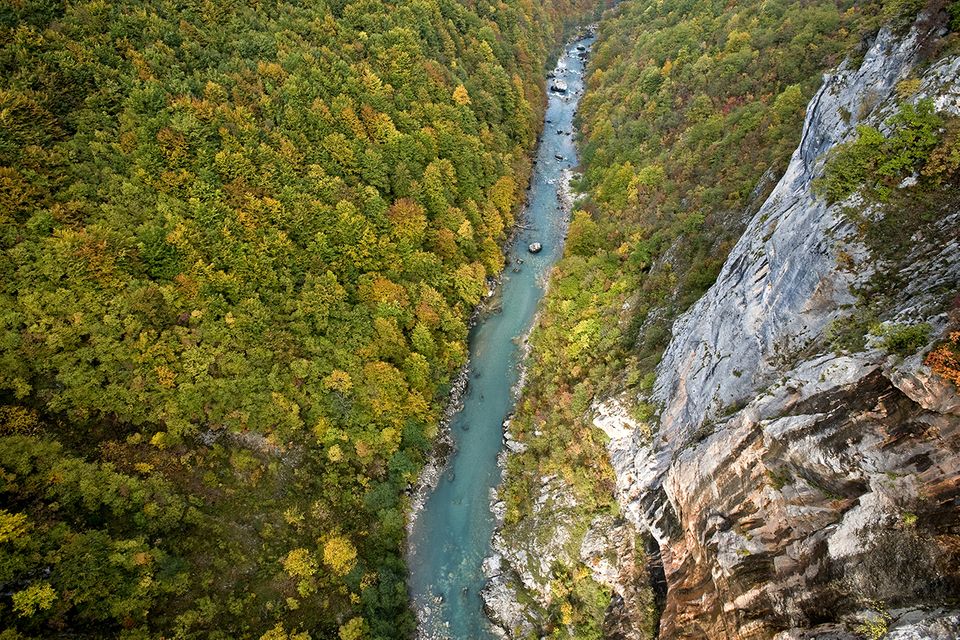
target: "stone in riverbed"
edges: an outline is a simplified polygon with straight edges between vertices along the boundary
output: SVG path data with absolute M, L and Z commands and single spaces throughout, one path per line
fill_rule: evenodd
M 529 245 L 528 249 L 530 253 L 539 253 L 543 248 L 541 242 L 534 242 Z

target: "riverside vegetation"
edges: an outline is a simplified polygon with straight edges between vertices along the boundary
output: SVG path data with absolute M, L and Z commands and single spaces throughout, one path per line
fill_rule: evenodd
M 489 278 L 502 270 L 501 248 L 522 198 L 544 103 L 543 71 L 566 26 L 592 10 L 585 0 L 470 2 L 447 0 L 218 1 L 22 0 L 0 6 L 0 587 L 3 640 L 37 637 L 400 638 L 413 633 L 401 555 L 407 488 L 415 480 L 433 439 L 452 373 L 464 363 L 468 319 Z
M 533 333 L 528 383 L 511 426 L 513 437 L 527 445 L 526 451 L 509 456 L 502 495 L 507 503 L 503 539 L 523 547 L 523 537 L 561 526 L 572 532 L 571 547 L 577 549 L 590 521 L 600 514 L 617 512 L 610 469 L 601 434 L 591 425 L 591 403 L 624 390 L 641 400 L 630 407 L 634 418 L 654 437 L 657 407 L 642 401 L 655 384 L 654 370 L 669 339 L 672 321 L 709 288 L 743 227 L 775 185 L 798 141 L 806 103 L 821 83 L 821 73 L 865 51 L 863 42 L 885 24 L 904 30 L 921 9 L 946 19 L 948 35 L 931 43 L 925 54 L 932 60 L 956 47 L 960 11 L 956 3 L 884 2 L 666 2 L 642 1 L 624 3 L 601 21 L 580 118 L 584 199 L 571 222 L 565 256 L 555 268 L 541 321 Z M 933 114 L 928 103 L 909 104 L 918 83 L 909 79 L 897 88 L 906 106 L 890 120 L 888 131 L 867 128 L 830 158 L 822 187 L 826 198 L 841 199 L 863 188 L 868 202 L 879 201 L 895 215 L 864 217 L 865 205 L 850 208 L 867 245 L 890 256 L 915 228 L 941 215 L 943 205 L 956 202 L 959 152 L 955 122 Z M 574 550 L 572 565 L 556 564 L 550 577 L 551 603 L 529 601 L 548 637 L 600 638 L 610 592 L 594 583 Z M 543 477 L 559 476 L 576 495 L 576 509 L 564 511 L 562 524 L 533 514 Z M 908 354 L 925 342 L 924 326 L 875 328 L 892 351 Z M 959 332 L 928 356 L 928 363 L 946 377 L 957 380 Z M 652 637 L 656 630 L 657 605 L 651 593 L 631 624 Z M 869 321 L 855 328 L 861 349 L 874 321 Z M 895 188 L 913 174 L 919 179 L 909 190 Z M 883 307 L 875 287 L 862 296 Z
M 544 102 L 543 69 L 565 26 L 593 10 L 585 0 L 403 1 L 20 0 L 0 5 L 0 614 L 2 640 L 42 637 L 369 638 L 409 637 L 413 630 L 401 553 L 405 498 L 431 444 L 451 375 L 464 363 L 468 315 L 502 262 L 500 248 L 521 201 Z M 577 497 L 572 530 L 581 535 L 594 514 L 616 512 L 604 446 L 587 415 L 592 402 L 616 388 L 648 391 L 673 319 L 708 288 L 748 216 L 771 188 L 797 141 L 805 103 L 827 71 L 881 26 L 925 8 L 916 1 L 628 0 L 602 20 L 581 111 L 584 201 L 571 224 L 566 256 L 556 269 L 533 345 L 528 386 L 510 430 L 530 448 L 507 459 L 505 537 L 516 535 L 541 477 L 557 473 Z M 894 252 L 905 225 L 923 225 L 937 193 L 957 194 L 957 123 L 931 119 L 920 104 L 883 130 L 866 130 L 832 159 L 824 185 L 828 198 L 863 197 L 866 206 L 849 208 L 868 245 Z M 610 595 L 580 566 L 556 566 L 543 633 L 560 637 L 599 637 Z M 956 330 L 926 358 L 934 370 L 960 383 L 960 317 L 953 313 Z M 882 298 L 868 296 L 862 323 L 840 335 L 833 348 L 859 349 L 882 311 Z M 923 326 L 875 328 L 893 351 L 909 353 Z M 924 216 L 866 217 L 866 208 L 907 206 Z M 652 597 L 637 627 L 651 633 L 658 613 Z M 929 9 L 949 11 L 955 29 L 959 4 L 929 2 Z M 653 422 L 655 407 L 638 402 L 634 417 Z M 889 168 L 888 149 L 903 149 L 908 160 Z M 917 173 L 909 192 L 896 188 Z M 936 45 L 955 48 L 955 34 Z

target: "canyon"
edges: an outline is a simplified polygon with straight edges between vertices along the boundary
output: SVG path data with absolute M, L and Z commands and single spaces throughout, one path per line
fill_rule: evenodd
M 882 28 L 862 50 L 828 74 L 807 107 L 800 141 L 782 177 L 752 212 L 712 287 L 676 321 L 650 391 L 623 390 L 595 399 L 587 413 L 603 435 L 615 477 L 619 515 L 595 517 L 584 530 L 573 518 L 578 504 L 569 485 L 554 473 L 536 479 L 532 510 L 506 534 L 497 533 L 488 567 L 488 610 L 503 637 L 522 638 L 549 628 L 557 566 L 577 567 L 613 594 L 605 618 L 604 635 L 619 638 L 853 639 L 857 638 L 942 639 L 960 637 L 960 528 L 960 396 L 955 385 L 930 371 L 924 355 L 956 328 L 960 282 L 960 209 L 946 190 L 936 220 L 881 251 L 865 239 L 860 221 L 902 215 L 858 194 L 830 204 L 817 186 L 834 151 L 858 135 L 858 126 L 868 124 L 887 132 L 900 104 L 931 100 L 939 114 L 960 115 L 960 57 L 929 58 L 928 50 L 945 29 L 925 15 L 909 29 Z M 924 339 L 908 353 L 894 352 L 883 336 L 922 326 Z M 838 347 L 836 334 L 859 321 L 869 307 L 872 325 L 860 327 L 857 348 Z M 637 405 L 655 407 L 653 416 L 636 417 Z M 494 511 L 502 516 L 505 504 L 495 496 Z M 898 188 L 908 190 L 917 181 L 907 177 Z M 653 608 L 660 609 L 658 626 L 649 620 Z

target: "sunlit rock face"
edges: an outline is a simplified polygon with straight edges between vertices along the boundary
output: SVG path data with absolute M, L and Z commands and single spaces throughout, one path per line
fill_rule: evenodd
M 618 478 L 618 495 L 626 515 L 658 540 L 669 591 L 661 620 L 661 638 L 862 638 L 865 623 L 889 627 L 892 638 L 960 638 L 960 616 L 950 608 L 960 590 L 960 397 L 953 385 L 934 376 L 923 364 L 922 353 L 902 359 L 872 345 L 860 353 L 839 356 L 827 347 L 826 332 L 836 319 L 852 313 L 857 291 L 878 267 L 841 211 L 856 200 L 830 206 L 813 192 L 813 180 L 822 173 L 825 152 L 854 135 L 857 123 L 880 125 L 897 109 L 896 84 L 912 73 L 921 79 L 919 97 L 932 97 L 940 110 L 960 114 L 960 59 L 950 58 L 919 68 L 918 53 L 929 34 L 915 29 L 906 36 L 882 30 L 859 65 L 845 64 L 828 77 L 809 105 L 800 143 L 784 175 L 730 255 L 715 285 L 674 325 L 673 338 L 658 369 L 654 398 L 661 410 L 658 430 L 650 437 L 634 427 L 613 402 L 599 407 L 597 423 L 610 437 L 609 450 Z M 960 210 L 941 218 L 937 243 L 917 242 L 899 268 L 907 285 L 891 293 L 885 319 L 903 323 L 929 322 L 933 341 L 945 331 L 947 301 L 960 289 Z M 855 270 L 837 260 L 841 253 L 859 265 Z

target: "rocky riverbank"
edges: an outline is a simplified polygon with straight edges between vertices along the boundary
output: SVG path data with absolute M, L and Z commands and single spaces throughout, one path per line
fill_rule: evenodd
M 556 572 L 560 566 L 583 572 L 582 582 L 590 581 L 597 597 L 602 598 L 601 608 L 607 608 L 606 633 L 612 637 L 634 640 L 648 637 L 652 630 L 643 620 L 651 620 L 652 600 L 642 540 L 631 523 L 615 515 L 585 516 L 572 488 L 559 475 L 551 474 L 537 478 L 532 508 L 521 523 L 505 527 L 506 504 L 498 491 L 491 491 L 490 504 L 496 519 L 491 555 L 483 563 L 488 582 L 482 593 L 485 610 L 494 624 L 496 633 L 503 638 L 523 638 L 542 633 L 550 626 L 550 611 L 556 608 L 555 588 Z M 567 168 L 555 183 L 565 223 L 582 196 L 572 189 L 573 171 Z M 500 468 L 505 471 L 508 457 L 523 454 L 529 443 L 515 439 L 509 418 L 503 425 L 504 448 L 499 458 Z M 514 394 L 521 396 L 526 377 L 523 368 Z M 530 352 L 526 335 L 521 344 L 524 362 Z M 546 289 L 550 280 L 545 273 L 541 285 Z M 535 438 L 543 435 L 536 431 L 531 435 Z

